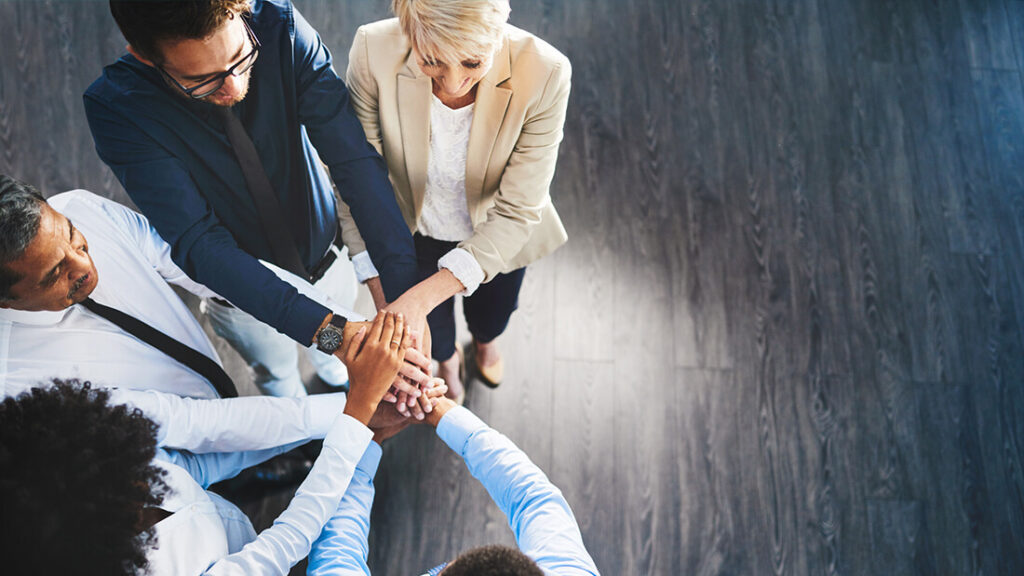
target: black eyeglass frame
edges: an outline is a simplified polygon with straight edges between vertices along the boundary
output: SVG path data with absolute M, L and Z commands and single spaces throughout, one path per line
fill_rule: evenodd
M 251 41 L 253 49 L 240 60 L 225 71 L 217 74 L 209 79 L 191 88 L 186 88 L 158 64 L 156 68 L 184 94 L 194 99 L 203 99 L 218 91 L 223 85 L 225 80 L 230 76 L 238 77 L 250 70 L 257 60 L 261 44 L 244 17 L 239 16 Z M 239 69 L 243 64 L 247 64 L 243 68 Z M 199 92 L 203 88 L 207 89 Z

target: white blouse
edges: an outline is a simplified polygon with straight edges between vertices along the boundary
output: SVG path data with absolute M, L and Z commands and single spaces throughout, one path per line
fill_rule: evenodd
M 418 226 L 419 232 L 425 236 L 446 241 L 462 241 L 473 235 L 473 227 L 467 206 L 465 180 L 468 147 L 474 109 L 474 103 L 458 109 L 451 109 L 432 94 L 431 101 L 429 155 L 425 194 Z

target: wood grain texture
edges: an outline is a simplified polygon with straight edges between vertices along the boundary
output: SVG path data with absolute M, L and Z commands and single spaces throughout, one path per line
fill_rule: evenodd
M 518 310 L 501 342 L 508 380 L 497 391 L 471 384 L 468 406 L 521 446 L 560 488 L 575 511 L 583 537 L 603 574 L 619 576 L 701 575 L 1024 574 L 1024 336 L 1024 0 L 878 0 L 873 2 L 742 0 L 515 0 L 511 20 L 561 49 L 573 62 L 573 86 L 552 196 L 570 235 L 570 243 L 528 269 Z M 95 154 L 81 106 L 81 92 L 124 47 L 104 2 L 0 1 L 0 170 L 35 183 L 48 195 L 78 186 L 124 202 L 128 198 Z M 475 545 L 515 542 L 505 519 L 459 459 L 427 427 L 414 427 L 387 444 L 377 483 L 368 561 L 376 574 L 416 574 Z M 341 72 L 357 25 L 388 16 L 387 1 L 297 0 L 297 6 L 320 33 Z M 257 526 L 268 526 L 291 495 L 284 490 L 244 504 Z M 244 365 L 218 341 L 229 370 L 248 387 Z

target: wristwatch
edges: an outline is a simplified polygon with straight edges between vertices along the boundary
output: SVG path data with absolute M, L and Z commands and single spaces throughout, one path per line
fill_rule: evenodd
M 329 322 L 317 334 L 315 340 L 318 349 L 327 354 L 333 354 L 341 346 L 343 339 L 343 331 L 347 322 L 346 318 L 335 314 Z

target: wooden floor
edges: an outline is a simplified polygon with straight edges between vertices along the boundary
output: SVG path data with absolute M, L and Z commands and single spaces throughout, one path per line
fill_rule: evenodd
M 1023 574 L 1024 559 L 1024 0 L 514 0 L 512 22 L 549 40 L 574 62 L 573 90 L 553 197 L 572 239 L 562 250 L 529 268 L 519 309 L 502 343 L 508 362 L 508 380 L 497 392 L 473 387 L 468 405 L 524 448 L 565 492 L 600 570 L 607 575 Z M 96 157 L 82 111 L 81 91 L 124 47 L 103 2 L 3 1 L 0 9 L 0 169 L 41 186 L 48 194 L 80 186 L 124 201 L 126 195 Z M 430 429 L 413 429 L 386 446 L 373 518 L 370 563 L 376 574 L 417 574 L 466 548 L 490 542 L 514 543 L 504 518 Z M 296 1 L 322 35 L 343 71 L 355 26 L 386 15 L 387 1 Z

